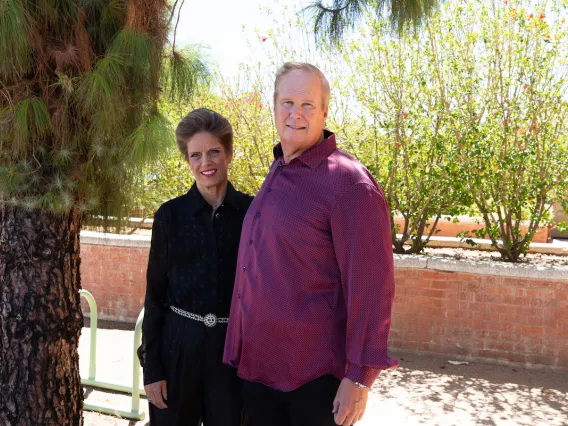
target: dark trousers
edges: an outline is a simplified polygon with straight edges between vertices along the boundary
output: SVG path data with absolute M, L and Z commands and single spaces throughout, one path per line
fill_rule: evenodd
M 237 377 L 236 369 L 222 363 L 222 358 L 227 325 L 219 324 L 212 328 L 206 328 L 202 323 L 185 318 L 173 313 L 167 316 L 162 345 L 162 364 L 166 374 L 168 397 L 166 403 L 168 408 L 161 410 L 150 404 L 150 426 L 201 426 L 202 422 L 204 426 L 241 426 L 243 413 L 241 394 L 242 380 Z
M 309 382 L 297 389 L 290 392 L 280 392 L 260 383 L 244 381 L 243 386 L 243 399 L 248 417 L 249 426 L 336 426 L 333 413 L 333 402 L 340 384 L 340 380 L 330 374 Z

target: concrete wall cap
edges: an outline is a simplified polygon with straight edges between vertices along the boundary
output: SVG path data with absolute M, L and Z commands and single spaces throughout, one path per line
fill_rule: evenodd
M 546 279 L 568 281 L 568 266 L 546 266 L 531 264 L 517 264 L 502 262 L 482 260 L 481 261 L 466 259 L 453 259 L 445 257 L 420 255 L 406 255 L 394 254 L 396 268 L 422 269 L 426 269 L 450 272 L 457 272 L 484 275 L 491 275 L 523 278 Z
M 150 248 L 151 235 L 126 235 L 118 234 L 102 233 L 91 231 L 81 231 L 80 238 L 82 244 L 90 245 L 105 246 L 127 247 L 132 248 Z

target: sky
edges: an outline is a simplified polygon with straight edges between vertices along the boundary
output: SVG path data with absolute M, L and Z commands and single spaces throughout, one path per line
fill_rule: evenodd
M 255 29 L 262 33 L 271 28 L 272 18 L 260 9 L 268 8 L 281 15 L 283 6 L 289 6 L 289 14 L 293 16 L 292 9 L 299 9 L 308 4 L 309 0 L 214 0 L 198 1 L 185 1 L 180 18 L 176 38 L 176 45 L 198 44 L 204 47 L 204 51 L 212 62 L 216 62 L 224 74 L 236 74 L 238 64 L 242 62 L 253 53 L 247 43 L 256 39 Z

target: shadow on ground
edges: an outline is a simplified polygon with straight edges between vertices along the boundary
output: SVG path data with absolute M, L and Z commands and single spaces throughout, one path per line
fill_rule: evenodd
M 427 425 L 446 426 L 568 426 L 568 373 L 545 370 L 530 370 L 477 362 L 458 366 L 451 365 L 447 361 L 451 359 L 429 354 L 420 355 L 397 351 L 392 354 L 400 360 L 401 366 L 397 369 L 383 372 L 377 380 L 371 391 L 365 417 L 357 426 L 375 426 L 393 424 L 400 426 Z M 132 331 L 99 329 L 98 337 L 97 374 L 113 380 L 128 381 L 131 369 Z M 85 426 L 149 426 L 148 420 L 137 422 L 85 412 Z M 125 396 L 90 389 L 88 398 L 128 407 L 130 399 Z M 88 352 L 88 330 L 84 329 L 80 344 L 80 355 Z M 83 372 L 87 366 L 87 356 L 81 360 Z M 147 401 L 143 398 L 141 406 L 147 413 Z
M 382 411 L 403 424 L 454 425 L 535 425 L 557 426 L 568 425 L 568 374 L 549 371 L 532 370 L 480 363 L 456 366 L 447 363 L 448 358 L 442 358 L 431 355 L 416 355 L 401 352 L 394 354 L 401 360 L 401 365 L 398 369 L 382 373 L 375 384 L 370 400 L 371 404 L 369 414 L 377 412 L 375 422 L 366 420 L 362 424 L 377 425 L 376 420 L 383 420 Z

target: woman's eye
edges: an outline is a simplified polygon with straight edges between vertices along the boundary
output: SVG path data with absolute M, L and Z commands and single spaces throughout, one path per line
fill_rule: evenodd
M 191 154 L 191 158 L 199 158 L 200 154 L 196 153 L 192 153 L 194 154 Z

